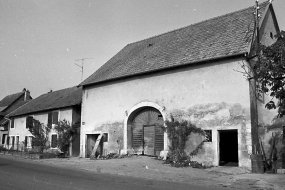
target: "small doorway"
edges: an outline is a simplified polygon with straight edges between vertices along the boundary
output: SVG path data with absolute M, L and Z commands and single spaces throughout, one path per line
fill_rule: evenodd
M 76 131 L 77 131 L 75 135 L 73 135 L 72 144 L 71 142 L 72 151 L 71 149 L 72 154 L 71 156 L 75 157 L 79 156 L 80 152 L 80 126 L 78 127 L 76 127 Z
M 219 157 L 220 157 L 219 161 L 219 165 L 222 166 L 238 166 L 238 134 L 237 130 L 220 130 L 219 133 Z
M 86 154 L 86 158 L 90 158 L 90 154 L 91 155 L 97 139 L 99 136 L 99 134 L 87 134 L 87 141 Z M 96 152 L 95 156 L 97 157 L 98 155 L 102 155 L 103 149 L 103 141 L 101 140 Z

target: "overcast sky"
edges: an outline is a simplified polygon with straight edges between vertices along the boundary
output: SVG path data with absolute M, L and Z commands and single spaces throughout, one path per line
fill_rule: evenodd
M 81 65 L 82 61 L 74 61 L 83 58 L 93 58 L 84 60 L 84 68 L 83 79 L 87 78 L 127 44 L 211 18 L 251 6 L 255 5 L 255 0 L 0 0 L 0 95 L 0 99 L 9 94 L 19 92 L 24 88 L 29 89 L 33 98 L 52 90 L 57 90 L 77 85 L 81 82 L 81 68 L 73 63 Z M 280 29 L 285 31 L 285 5 L 284 0 L 274 0 L 273 4 Z

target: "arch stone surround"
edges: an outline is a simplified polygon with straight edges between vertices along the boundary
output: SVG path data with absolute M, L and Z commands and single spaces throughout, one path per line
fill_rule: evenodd
M 126 115 L 127 115 L 124 120 L 124 148 L 121 152 L 121 154 L 127 154 L 128 152 L 128 133 L 128 122 L 130 118 L 131 114 L 139 109 L 146 107 L 151 107 L 156 109 L 160 112 L 162 116 L 164 121 L 166 120 L 166 116 L 165 109 L 164 107 L 152 102 L 140 102 L 134 106 L 129 110 L 128 110 Z M 164 136 L 164 149 L 165 150 L 161 151 L 161 155 L 166 155 L 168 151 L 168 141 L 167 134 L 165 131 Z

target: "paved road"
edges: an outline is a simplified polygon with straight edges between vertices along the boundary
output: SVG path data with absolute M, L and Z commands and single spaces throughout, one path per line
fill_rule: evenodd
M 114 175 L 97 173 L 73 169 L 57 168 L 53 166 L 48 166 L 39 164 L 8 156 L 6 157 L 0 155 L 0 190 L 47 190 L 51 189 L 55 190 L 58 189 L 62 190 L 66 189 L 71 190 L 92 189 L 99 190 L 111 190 L 115 189 L 117 190 L 121 189 L 125 190 L 134 189 L 138 190 L 161 189 L 165 190 L 169 189 L 174 190 L 181 190 L 185 189 L 190 190 L 202 190 L 211 189 L 216 190 L 212 187 L 199 187 L 181 183 L 151 180 Z M 222 188 L 218 187 L 217 190 Z

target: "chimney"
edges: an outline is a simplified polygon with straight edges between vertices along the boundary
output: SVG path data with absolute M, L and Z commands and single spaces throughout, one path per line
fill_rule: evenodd
M 24 101 L 32 99 L 30 97 L 30 92 L 31 91 L 27 90 L 26 89 L 24 97 Z

